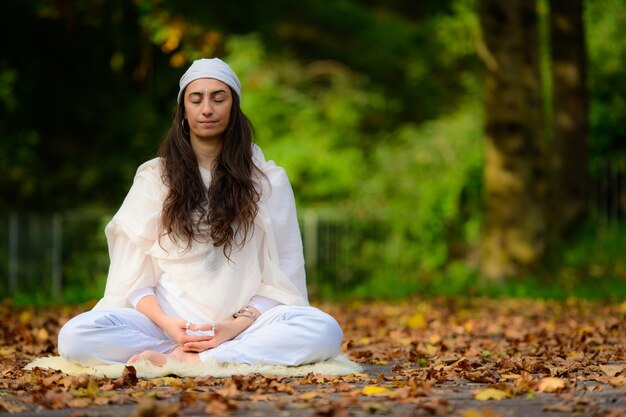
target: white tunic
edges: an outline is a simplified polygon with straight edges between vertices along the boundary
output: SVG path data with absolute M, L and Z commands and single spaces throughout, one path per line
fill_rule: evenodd
M 228 261 L 221 247 L 214 247 L 211 242 L 201 243 L 194 241 L 190 249 L 186 250 L 183 242 L 175 243 L 166 235 L 158 239 L 160 215 L 168 189 L 162 180 L 161 158 L 156 158 L 145 163 L 138 168 L 133 184 L 121 207 L 105 229 L 111 262 L 104 296 L 94 308 L 130 307 L 129 296 L 143 288 L 154 288 L 158 301 L 166 314 L 180 317 L 195 323 L 207 323 L 229 319 L 255 296 L 262 296 L 287 305 L 308 306 L 302 245 L 297 219 L 293 193 L 285 171 L 272 161 L 266 161 L 260 149 L 254 144 L 253 160 L 270 181 L 262 179 L 262 194 L 258 212 L 254 222 L 254 233 L 240 250 L 234 245 Z M 202 178 L 208 188 L 211 178 L 210 172 L 201 168 Z

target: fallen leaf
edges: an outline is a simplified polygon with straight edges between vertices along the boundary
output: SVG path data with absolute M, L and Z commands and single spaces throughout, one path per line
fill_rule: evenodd
M 424 329 L 427 327 L 427 323 L 423 313 L 418 311 L 413 314 L 407 321 L 407 326 L 412 329 Z
M 236 410 L 238 407 L 236 401 L 221 395 L 217 392 L 213 392 L 200 398 L 207 404 L 204 409 L 205 413 L 209 415 L 216 414 L 223 414 L 229 411 Z
M 112 383 L 116 387 L 131 386 L 135 386 L 138 382 L 138 378 L 136 374 L 136 369 L 132 366 L 126 365 L 121 376 Z
M 19 413 L 24 412 L 30 410 L 27 406 L 22 404 L 2 401 L 0 401 L 0 411 L 5 411 L 9 413 Z
M 95 379 L 90 379 L 86 388 L 79 388 L 71 392 L 73 396 L 78 398 L 83 397 L 87 397 L 94 398 L 98 395 L 99 389 L 99 385 Z
M 167 403 L 159 402 L 153 399 L 147 399 L 142 401 L 135 407 L 132 417 L 178 417 L 179 415 L 178 409 L 176 405 L 171 403 Z
M 368 385 L 364 387 L 363 387 L 361 391 L 362 394 L 369 397 L 376 397 L 389 396 L 393 395 L 393 391 L 387 388 L 373 385 Z
M 363 403 L 362 408 L 363 410 L 370 414 L 378 413 L 385 414 L 389 413 L 391 410 L 389 406 L 387 404 L 379 402 L 368 402 L 364 404 Z
M 567 386 L 567 381 L 562 378 L 551 377 L 547 377 L 540 380 L 536 389 L 541 392 L 551 393 L 556 392 L 560 392 L 564 390 Z
M 310 400 L 317 397 L 323 396 L 323 394 L 319 392 L 312 390 L 299 395 L 297 398 L 303 400 Z
M 545 405 L 542 409 L 545 411 L 551 411 L 558 412 L 571 413 L 575 411 L 575 404 L 569 403 L 558 403 L 556 404 L 549 404 Z
M 433 398 L 428 398 L 420 400 L 416 407 L 427 410 L 430 414 L 441 415 L 445 415 L 450 413 L 450 407 L 449 402 L 446 398 L 438 397 Z
M 626 407 L 618 407 L 620 408 L 615 408 L 606 410 L 604 414 L 603 412 L 603 417 L 622 417 L 626 415 Z
M 614 377 L 609 380 L 609 384 L 614 387 L 626 385 L 626 376 L 624 375 L 621 375 Z
M 498 389 L 492 388 L 487 388 L 480 391 L 476 394 L 474 396 L 475 399 L 480 401 L 495 400 L 501 400 L 510 397 L 510 394 L 506 391 Z
M 501 414 L 498 413 L 494 411 L 489 408 L 484 408 L 480 410 L 473 408 L 466 410 L 463 415 L 463 417 L 501 417 Z
M 626 369 L 626 365 L 602 365 L 598 367 L 606 374 L 606 375 L 610 377 L 614 377 Z
M 335 402 L 324 408 L 318 411 L 313 415 L 316 417 L 344 417 L 348 416 L 346 404 L 342 402 Z

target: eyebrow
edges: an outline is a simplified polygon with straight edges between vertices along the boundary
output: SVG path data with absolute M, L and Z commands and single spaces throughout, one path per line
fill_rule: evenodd
M 209 92 L 209 95 L 214 95 L 220 93 L 226 93 L 226 90 L 222 89 L 218 89 L 220 90 L 214 90 Z M 204 91 L 193 91 L 188 94 L 188 96 L 190 96 L 195 94 L 199 95 L 203 95 L 204 93 Z

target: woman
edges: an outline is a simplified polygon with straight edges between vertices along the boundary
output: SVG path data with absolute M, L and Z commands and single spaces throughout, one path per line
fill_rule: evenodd
M 177 361 L 196 362 L 297 365 L 330 359 L 338 354 L 342 337 L 341 329 L 332 317 L 308 304 L 301 242 L 292 190 L 284 170 L 265 159 L 260 149 L 252 143 L 252 125 L 240 109 L 241 85 L 235 73 L 219 58 L 196 60 L 181 78 L 176 115 L 160 151 L 161 156 L 145 163 L 138 168 L 133 184 L 122 206 L 105 229 L 111 262 L 104 296 L 93 309 L 70 320 L 60 331 L 58 351 L 65 358 L 87 366 L 108 363 L 125 363 L 145 359 L 161 366 L 169 358 Z

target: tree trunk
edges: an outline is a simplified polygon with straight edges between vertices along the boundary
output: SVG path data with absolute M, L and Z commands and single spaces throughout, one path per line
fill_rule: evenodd
M 544 253 L 546 236 L 544 197 L 547 183 L 543 161 L 544 157 L 538 46 L 538 33 L 536 5 L 534 0 L 482 0 L 480 6 L 481 25 L 484 43 L 478 47 L 486 68 L 484 93 L 486 148 L 485 181 L 486 217 L 482 238 L 482 255 L 481 272 L 484 279 L 497 280 L 525 274 L 534 268 Z
M 583 9 L 582 0 L 550 0 L 550 24 L 552 59 L 553 100 L 555 152 L 555 179 L 552 192 L 554 205 L 551 209 L 551 216 L 558 231 L 567 229 L 585 215 L 587 207 L 587 162 L 586 139 L 588 127 L 588 101 L 586 77 L 586 52 L 584 30 L 582 17 Z

